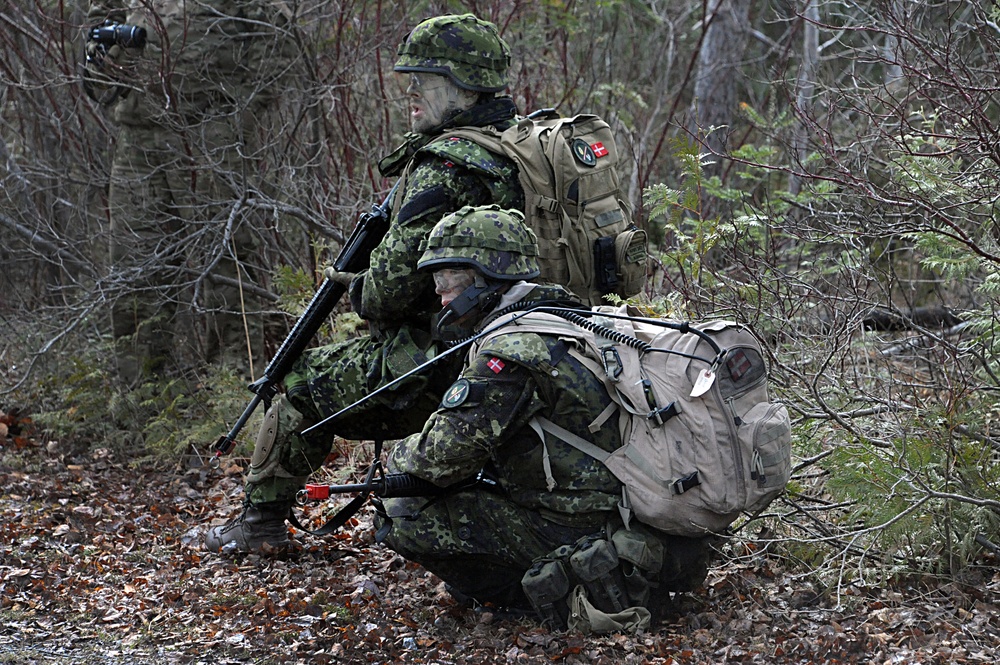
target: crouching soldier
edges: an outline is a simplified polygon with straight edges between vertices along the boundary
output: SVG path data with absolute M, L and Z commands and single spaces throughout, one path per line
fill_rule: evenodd
M 482 484 L 429 501 L 425 498 L 385 499 L 384 513 L 375 518 L 388 546 L 441 577 L 456 598 L 533 611 L 550 626 L 594 630 L 644 629 L 663 598 L 671 591 L 691 590 L 701 584 L 707 572 L 709 548 L 706 540 L 668 536 L 633 522 L 630 529 L 623 528 L 617 509 L 623 487 L 601 462 L 550 436 L 544 443 L 532 426 L 533 416 L 541 416 L 611 452 L 621 445 L 616 418 L 607 418 L 596 432 L 587 429 L 612 403 L 601 380 L 572 353 L 572 341 L 554 334 L 518 333 L 515 321 L 507 334 L 493 336 L 467 359 L 467 364 L 421 432 L 395 444 L 388 466 L 446 488 L 485 474 L 495 481 L 489 488 Z M 490 325 L 499 315 L 544 306 L 581 307 L 563 288 L 527 282 L 539 275 L 536 239 L 519 212 L 492 206 L 464 208 L 441 219 L 425 241 L 418 268 L 432 273 L 443 309 L 438 316 L 438 333 L 447 340 L 462 339 Z

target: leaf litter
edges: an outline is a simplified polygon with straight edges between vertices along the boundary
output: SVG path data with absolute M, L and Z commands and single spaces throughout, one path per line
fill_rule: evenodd
M 226 557 L 201 551 L 201 539 L 208 524 L 232 517 L 239 509 L 242 486 L 240 460 L 229 461 L 224 469 L 143 467 L 118 460 L 105 448 L 73 454 L 7 437 L 0 446 L 0 664 L 64 663 L 69 665 L 376 663 L 506 664 L 545 663 L 602 665 L 652 663 L 995 663 L 1000 636 L 997 559 L 987 560 L 968 580 L 911 581 L 881 588 L 848 585 L 835 595 L 777 556 L 723 557 L 697 592 L 675 596 L 665 617 L 647 634 L 590 636 L 548 630 L 527 619 L 515 619 L 488 607 L 471 608 L 457 604 L 436 577 L 374 542 L 370 514 L 364 513 L 331 538 L 294 533 L 295 547 L 287 554 Z M 324 506 L 311 506 L 301 518 L 322 523 Z

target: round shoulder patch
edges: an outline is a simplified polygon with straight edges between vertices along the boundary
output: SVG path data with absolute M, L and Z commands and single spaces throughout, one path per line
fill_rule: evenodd
M 457 380 L 446 392 L 442 400 L 442 406 L 445 408 L 455 408 L 465 402 L 470 393 L 470 382 L 466 379 L 462 378 Z
M 572 152 L 575 158 L 584 165 L 591 167 L 595 166 L 597 161 L 596 155 L 590 145 L 584 139 L 576 138 L 571 145 Z

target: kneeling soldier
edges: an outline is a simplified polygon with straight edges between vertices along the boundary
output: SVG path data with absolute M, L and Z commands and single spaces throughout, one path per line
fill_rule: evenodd
M 622 486 L 601 462 L 552 437 L 544 443 L 530 423 L 539 415 L 611 452 L 621 445 L 616 418 L 607 418 L 595 433 L 587 428 L 612 403 L 601 380 L 571 353 L 571 343 L 557 335 L 516 332 L 516 323 L 509 324 L 514 332 L 493 337 L 471 357 L 421 432 L 395 444 L 388 463 L 391 471 L 408 473 L 445 488 L 482 475 L 494 480 L 432 500 L 422 498 L 386 499 L 376 525 L 386 532 L 385 543 L 405 557 L 419 563 L 443 579 L 455 597 L 511 608 L 532 608 L 552 626 L 586 629 L 644 628 L 666 592 L 690 590 L 701 584 L 708 568 L 708 541 L 666 535 L 634 523 L 626 530 L 617 515 Z M 438 318 L 440 336 L 454 341 L 483 329 L 501 314 L 542 306 L 581 307 L 564 288 L 527 282 L 539 275 L 536 239 L 519 212 L 489 206 L 467 207 L 440 220 L 424 243 L 418 269 L 432 272 L 443 309 Z

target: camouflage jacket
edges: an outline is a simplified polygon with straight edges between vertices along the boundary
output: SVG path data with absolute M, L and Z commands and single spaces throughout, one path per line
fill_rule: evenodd
M 461 376 L 446 393 L 438 410 L 428 421 L 421 432 L 395 444 L 390 466 L 443 486 L 469 479 L 489 464 L 496 471 L 503 489 L 514 502 L 528 509 L 540 511 L 548 519 L 571 526 L 582 520 L 592 524 L 595 512 L 613 510 L 620 498 L 621 486 L 602 463 L 549 436 L 544 446 L 528 422 L 538 414 L 610 451 L 621 446 L 616 418 L 611 418 L 593 435 L 587 427 L 611 402 L 601 380 L 567 353 L 566 343 L 555 336 L 516 332 L 495 338 L 468 362 Z M 537 287 L 529 295 L 534 300 L 568 299 L 568 292 L 557 286 Z M 555 485 L 550 490 L 542 456 L 546 448 Z
M 497 204 L 505 208 L 523 209 L 523 194 L 516 165 L 506 157 L 492 153 L 473 142 L 448 136 L 446 127 L 433 136 L 411 134 L 404 145 L 379 163 L 382 174 L 388 176 L 401 174 L 405 179 L 393 207 L 394 213 L 388 233 L 371 255 L 370 268 L 363 278 L 360 315 L 382 327 L 394 327 L 405 323 L 428 330 L 431 316 L 440 310 L 439 298 L 435 295 L 431 273 L 417 271 L 421 243 L 443 216 L 467 205 Z M 492 126 L 502 130 L 513 124 L 516 110 L 511 99 L 502 96 L 457 115 L 448 126 Z
M 140 48 L 110 47 L 106 59 L 87 64 L 88 74 L 110 86 L 117 85 L 123 93 L 114 99 L 114 119 L 118 122 L 135 125 L 167 125 L 181 121 L 188 122 L 210 112 L 232 113 L 245 108 L 263 109 L 275 101 L 279 78 L 285 74 L 295 49 L 293 35 L 285 34 L 290 12 L 283 0 L 90 0 L 87 29 L 108 21 L 138 26 L 146 29 L 146 47 Z M 88 42 L 88 53 L 94 46 Z

